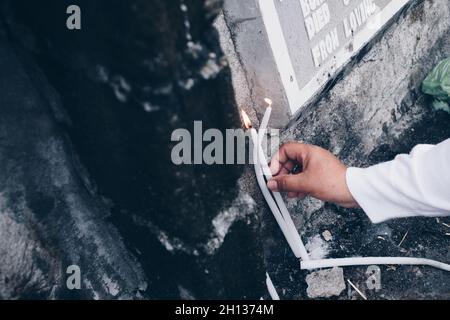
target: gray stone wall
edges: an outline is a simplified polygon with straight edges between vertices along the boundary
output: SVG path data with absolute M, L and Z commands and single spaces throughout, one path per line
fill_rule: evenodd
M 413 146 L 419 143 L 437 143 L 450 137 L 450 114 L 432 109 L 431 99 L 422 94 L 420 89 L 421 83 L 428 73 L 440 60 L 450 56 L 450 3 L 446 0 L 415 0 L 345 68 L 338 76 L 296 119 L 292 120 L 282 134 L 282 141 L 300 141 L 318 145 L 330 150 L 348 165 L 365 167 L 383 161 L 391 160 L 396 154 L 410 151 Z M 346 210 L 310 198 L 303 201 L 289 200 L 289 206 L 299 231 L 311 249 L 320 257 L 381 256 L 406 256 L 427 257 L 450 262 L 448 231 L 441 220 L 419 218 L 393 221 L 373 226 L 361 210 Z M 383 299 L 450 298 L 450 275 L 442 271 L 419 267 L 382 267 L 382 291 L 368 290 L 365 284 L 365 267 L 344 269 L 344 278 L 353 281 L 372 299 Z M 265 217 L 266 232 L 266 262 L 276 287 L 284 298 L 306 298 L 305 272 L 301 272 L 283 240 L 273 240 L 280 236 L 269 214 Z M 234 85 L 238 96 L 252 90 L 252 85 L 248 89 L 242 80 L 238 80 Z M 341 299 L 354 298 L 358 296 L 354 291 L 340 294 Z M 242 25 L 230 26 L 232 35 L 246 26 Z M 238 79 L 245 79 L 237 67 L 234 71 Z M 322 234 L 332 235 L 332 240 L 326 241 Z M 408 234 L 402 245 L 398 245 L 405 234 Z M 260 67 L 265 67 L 262 60 Z

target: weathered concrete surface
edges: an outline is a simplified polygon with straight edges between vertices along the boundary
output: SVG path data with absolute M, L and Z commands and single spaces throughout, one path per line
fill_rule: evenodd
M 260 243 L 258 218 L 253 214 L 256 204 L 242 185 L 243 166 L 175 166 L 170 159 L 172 130 L 180 128 L 192 129 L 193 120 L 202 120 L 204 129 L 213 128 L 225 129 L 241 125 L 235 106 L 229 71 L 212 24 L 222 2 L 195 0 L 177 1 L 155 0 L 76 1 L 82 9 L 82 31 L 74 32 L 65 29 L 66 9 L 72 0 L 47 0 L 45 6 L 38 2 L 15 0 L 2 2 L 0 14 L 12 44 L 5 43 L 0 59 L 5 66 L 0 76 L 4 97 L 0 99 L 1 129 L 0 149 L 2 172 L 10 172 L 1 176 L 2 203 L 7 202 L 0 216 L 0 252 L 8 255 L 0 263 L 2 285 L 0 295 L 5 298 L 61 298 L 67 290 L 53 295 L 53 284 L 64 285 L 66 263 L 80 263 L 83 278 L 93 284 L 82 297 L 91 297 L 95 293 L 101 298 L 125 297 L 178 298 L 259 298 L 266 295 L 263 257 Z M 23 251 L 24 261 L 16 261 Z
M 128 253 L 117 230 L 104 220 L 109 216 L 108 210 L 93 197 L 78 175 L 76 161 L 66 141 L 60 133 L 51 115 L 49 105 L 58 102 L 50 93 L 44 97 L 46 90 L 51 90 L 38 73 L 24 66 L 19 62 L 3 29 L 0 29 L 0 66 L 2 73 L 0 79 L 1 103 L 0 132 L 0 225 L 0 298 L 6 299 L 29 298 L 37 299 L 52 298 L 141 298 L 145 296 L 146 280 L 142 269 L 135 259 Z M 78 265 L 82 273 L 82 290 L 68 291 L 66 285 L 66 268 L 73 264 Z M 34 81 L 40 81 L 38 90 Z
M 356 59 L 324 93 L 316 104 L 310 106 L 283 134 L 283 141 L 295 140 L 318 145 L 330 150 L 350 166 L 367 166 L 383 161 L 391 160 L 398 153 L 408 152 L 417 143 L 437 143 L 450 137 L 450 116 L 443 111 L 436 112 L 432 107 L 430 100 L 419 91 L 421 82 L 438 61 L 450 55 L 450 2 L 446 0 L 425 0 L 416 2 L 382 35 Z M 441 223 L 450 219 L 411 219 L 392 221 L 379 225 L 372 225 L 361 210 L 346 210 L 318 201 L 308 199 L 304 201 L 290 201 L 291 211 L 305 242 L 329 229 L 333 237 L 329 257 L 368 256 L 406 256 L 431 258 L 446 262 L 450 261 L 450 239 L 446 234 L 449 228 Z M 377 292 L 365 289 L 365 293 L 372 299 L 450 299 L 450 273 L 424 267 L 382 267 L 382 290 Z M 308 272 L 299 272 L 291 259 L 280 255 L 279 251 L 288 249 L 284 246 L 273 247 L 271 243 L 266 243 L 272 255 L 271 266 L 273 283 L 282 291 L 284 298 L 305 297 L 304 280 Z M 345 278 L 348 278 L 360 288 L 365 288 L 365 267 L 344 269 Z M 407 235 L 401 246 L 397 245 L 408 231 Z M 351 298 L 341 294 L 340 299 Z
M 218 25 L 220 33 L 227 39 L 229 34 L 232 45 L 231 49 L 231 42 L 225 50 L 228 59 L 232 61 L 231 68 L 233 72 L 233 78 L 238 79 L 241 84 L 245 84 L 246 89 L 235 86 L 238 98 L 242 90 L 249 90 L 250 106 L 261 119 L 267 106 L 262 99 L 269 97 L 279 105 L 287 106 L 284 108 L 280 108 L 274 111 L 270 123 L 272 127 L 281 128 L 290 120 L 290 113 L 286 97 L 267 37 L 264 25 L 258 5 L 256 0 L 243 1 L 239 0 L 225 0 L 223 8 L 224 23 Z M 245 70 L 244 76 L 237 76 L 241 73 L 240 69 Z
M 348 165 L 365 166 L 392 159 L 397 153 L 408 152 L 416 143 L 436 143 L 450 137 L 449 116 L 432 108 L 430 99 L 420 92 L 420 83 L 437 62 L 450 55 L 450 5 L 448 1 L 426 1 L 416 0 L 393 23 L 356 57 L 334 81 L 289 126 L 283 135 L 283 141 L 296 140 L 319 145 L 332 151 Z M 443 261 L 450 261 L 447 228 L 442 220 L 426 219 L 412 219 L 393 221 L 377 226 L 371 224 L 363 212 L 356 210 L 346 210 L 312 199 L 287 201 L 294 220 L 310 249 L 321 256 L 342 257 L 357 255 L 376 256 L 414 256 L 434 258 Z M 218 21 L 217 26 L 222 35 L 222 45 L 230 61 L 238 105 L 247 110 L 254 108 L 252 122 L 262 115 L 257 100 L 266 94 L 256 89 L 262 87 L 253 81 L 252 74 L 246 74 L 241 65 L 246 64 L 246 71 L 255 68 L 264 68 L 267 83 L 276 83 L 277 73 L 274 66 L 263 57 L 270 51 L 265 46 L 261 17 L 254 2 L 249 2 L 239 11 L 242 2 L 231 0 L 226 2 L 224 9 L 228 21 Z M 353 281 L 372 299 L 449 298 L 450 286 L 450 276 L 442 271 L 418 267 L 382 268 L 383 289 L 377 292 L 364 290 L 366 277 L 365 268 L 345 268 L 345 276 Z M 307 298 L 305 280 L 307 272 L 301 272 L 271 214 L 267 210 L 261 217 L 267 268 L 282 298 Z M 254 28 L 254 37 L 249 37 L 250 32 L 242 32 L 243 28 Z M 251 50 L 243 57 L 237 53 L 244 50 Z M 407 236 L 401 246 L 397 246 L 407 232 Z M 325 231 L 328 238 L 320 243 Z M 276 126 L 280 119 L 276 119 L 271 123 Z M 340 299 L 353 298 L 342 294 Z M 274 84 L 273 91 L 281 89 Z M 274 93 L 277 100 L 283 97 Z M 264 203 L 260 198 L 256 198 L 260 204 Z

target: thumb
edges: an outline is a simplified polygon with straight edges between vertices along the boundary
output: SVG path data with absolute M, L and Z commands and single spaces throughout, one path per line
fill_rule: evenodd
M 276 192 L 291 192 L 304 193 L 308 193 L 307 179 L 305 179 L 305 175 L 302 173 L 294 175 L 287 175 L 279 176 L 275 177 L 269 181 L 267 185 L 270 190 Z

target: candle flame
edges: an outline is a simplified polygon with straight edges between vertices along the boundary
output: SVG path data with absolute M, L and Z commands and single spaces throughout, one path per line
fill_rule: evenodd
M 265 98 L 264 100 L 268 105 L 270 108 L 272 106 L 273 102 L 270 98 Z
M 241 110 L 241 113 L 245 128 L 248 129 L 252 128 L 252 124 L 250 119 L 246 112 L 243 110 Z

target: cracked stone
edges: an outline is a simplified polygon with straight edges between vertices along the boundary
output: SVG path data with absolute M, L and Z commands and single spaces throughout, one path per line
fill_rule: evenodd
M 322 270 L 314 272 L 306 276 L 306 281 L 308 285 L 307 294 L 309 298 L 328 298 L 334 296 L 339 296 L 343 291 L 346 287 L 343 274 L 343 268 L 334 268 L 332 269 Z

